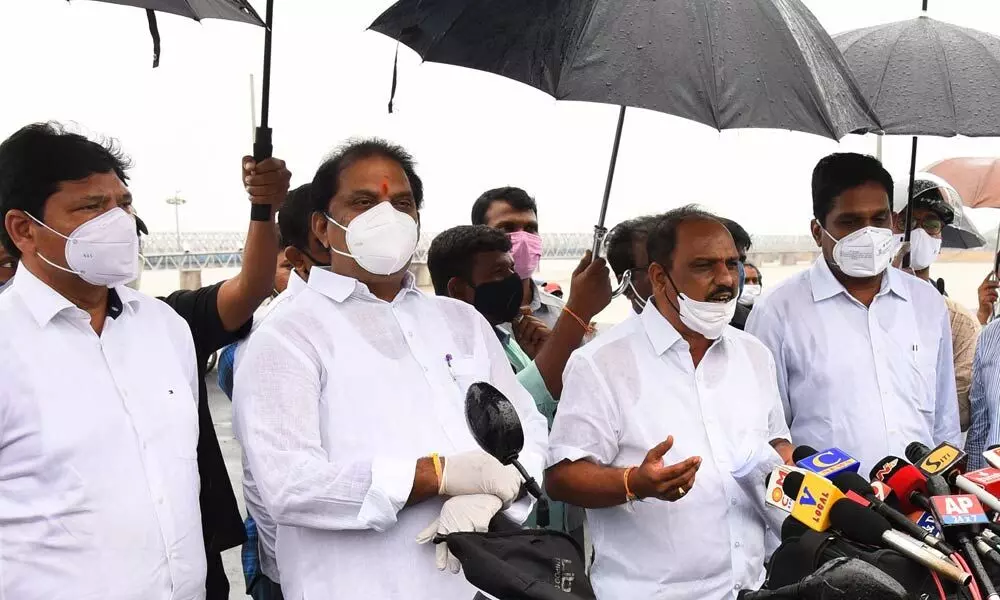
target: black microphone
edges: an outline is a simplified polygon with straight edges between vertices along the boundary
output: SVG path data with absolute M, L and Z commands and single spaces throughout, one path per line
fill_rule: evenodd
M 830 524 L 848 538 L 861 543 L 873 546 L 886 546 L 939 573 L 960 584 L 965 585 L 971 580 L 971 575 L 960 569 L 952 563 L 939 556 L 938 552 L 900 532 L 893 530 L 885 518 L 853 501 L 845 498 L 835 502 L 830 510 Z
M 896 527 L 911 536 L 935 548 L 946 555 L 951 555 L 956 551 L 937 536 L 929 533 L 914 523 L 905 515 L 891 507 L 877 498 L 869 483 L 862 477 L 852 472 L 846 471 L 838 474 L 832 480 L 835 486 L 845 493 L 851 491 L 867 500 L 871 509 L 888 520 Z
M 801 445 L 794 448 L 792 455 L 793 463 L 797 463 L 803 459 L 814 455 L 818 453 L 818 451 L 810 446 L 806 445 Z
M 922 471 L 929 476 L 934 475 L 940 475 L 952 486 L 977 497 L 981 503 L 995 511 L 1000 512 L 1000 500 L 986 489 L 971 480 L 962 474 L 962 467 L 966 454 L 957 447 L 944 443 L 932 450 L 920 442 L 913 442 L 906 448 L 906 455 Z
M 956 528 L 955 537 L 962 548 L 970 568 L 975 574 L 976 578 L 983 587 L 988 600 L 1000 600 L 1000 598 L 981 560 L 976 547 L 972 540 L 966 527 Z M 934 475 L 927 478 L 927 491 L 930 496 L 940 496 L 947 497 L 951 496 L 951 488 L 942 476 Z M 943 528 L 948 524 L 937 515 L 939 525 Z

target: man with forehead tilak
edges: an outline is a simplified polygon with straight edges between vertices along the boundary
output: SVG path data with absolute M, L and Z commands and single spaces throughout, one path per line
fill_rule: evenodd
M 365 140 L 342 147 L 319 168 L 312 182 L 313 232 L 329 253 L 330 269 L 312 268 L 306 287 L 255 332 L 240 366 L 233 396 L 237 432 L 263 502 L 277 526 L 276 559 L 285 598 L 471 599 L 476 592 L 458 572 L 461 566 L 443 544 L 433 545 L 434 536 L 459 531 L 484 531 L 497 513 L 518 523 L 526 519 L 532 504 L 521 496 L 522 479 L 514 467 L 505 467 L 478 447 L 468 428 L 464 411 L 466 392 L 474 382 L 490 382 L 513 402 L 524 428 L 525 446 L 521 458 L 529 472 L 539 479 L 547 449 L 546 423 L 526 391 L 520 386 L 489 323 L 468 303 L 422 294 L 408 268 L 417 244 L 422 187 L 411 157 L 403 149 L 380 140 Z

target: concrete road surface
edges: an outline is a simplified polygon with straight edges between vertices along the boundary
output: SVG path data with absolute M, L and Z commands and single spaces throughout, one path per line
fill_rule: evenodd
M 217 372 L 213 371 L 205 378 L 208 386 L 210 408 L 230 479 L 235 490 L 241 513 L 245 518 L 246 514 L 243 500 L 241 455 L 239 446 L 233 436 L 231 420 L 231 403 L 217 385 Z M 230 600 L 243 600 L 247 598 L 241 564 L 241 549 L 237 547 L 224 553 L 223 558 L 230 585 Z

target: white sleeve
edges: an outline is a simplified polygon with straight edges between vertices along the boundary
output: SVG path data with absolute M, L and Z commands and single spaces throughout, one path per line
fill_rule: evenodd
M 790 403 L 788 384 L 788 368 L 785 361 L 784 348 L 784 325 L 782 319 L 772 307 L 772 304 L 766 300 L 759 302 L 751 312 L 746 324 L 745 331 L 756 337 L 770 350 L 776 384 L 786 425 L 791 423 L 793 416 Z
M 619 433 L 622 427 L 620 412 L 606 384 L 591 360 L 581 355 L 579 351 L 571 356 L 563 376 L 563 390 L 550 436 L 550 446 L 549 467 L 565 460 L 572 462 L 587 459 L 602 465 L 611 465 L 619 453 Z
M 377 457 L 372 461 L 336 462 L 323 447 L 320 429 L 319 406 L 327 375 L 318 355 L 312 347 L 299 339 L 292 340 L 283 332 L 263 326 L 250 341 L 234 386 L 234 426 L 265 505 L 277 524 L 328 530 L 388 529 L 396 523 L 398 512 L 404 507 L 412 489 L 417 457 L 412 459 Z
M 502 347 L 488 322 L 479 315 L 479 320 L 490 363 L 492 385 L 505 395 L 513 404 L 521 422 L 524 433 L 524 446 L 518 460 L 528 473 L 542 486 L 545 464 L 548 454 L 548 426 L 545 417 L 539 412 L 532 397 L 517 379 Z M 518 523 L 523 523 L 530 514 L 534 500 L 530 495 L 515 503 L 505 512 L 506 516 Z

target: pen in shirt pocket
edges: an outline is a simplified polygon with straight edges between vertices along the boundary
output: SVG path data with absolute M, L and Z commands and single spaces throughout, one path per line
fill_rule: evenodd
M 453 355 L 449 353 L 444 356 L 451 378 L 457 383 L 458 382 L 453 366 Z

